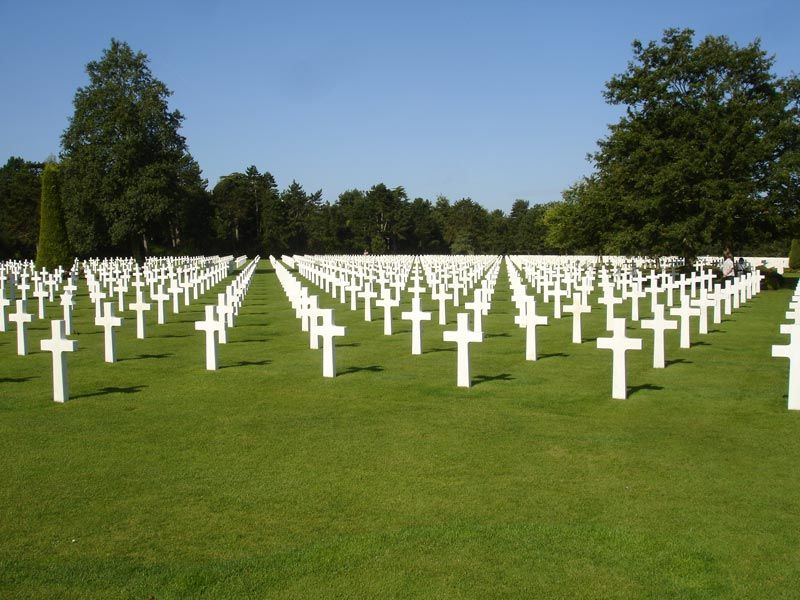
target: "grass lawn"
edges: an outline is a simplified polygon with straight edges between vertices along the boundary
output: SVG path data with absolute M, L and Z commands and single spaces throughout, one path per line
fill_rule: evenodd
M 667 369 L 652 370 L 652 332 L 629 323 L 628 335 L 644 338 L 644 351 L 628 353 L 628 400 L 611 400 L 611 352 L 597 349 L 593 340 L 604 333 L 605 308 L 597 305 L 584 318 L 584 344 L 572 345 L 570 315 L 538 329 L 539 361 L 525 362 L 524 331 L 515 327 L 505 267 L 484 328 L 485 342 L 471 346 L 473 388 L 457 389 L 455 344 L 443 342 L 433 300 L 422 303 L 435 317 L 424 326 L 423 356 L 411 356 L 410 326 L 396 315 L 394 337 L 382 336 L 381 309 L 372 323 L 327 296 L 324 300 L 348 335 L 337 340 L 337 379 L 321 378 L 321 351 L 312 351 L 267 261 L 261 263 L 228 344 L 219 347 L 220 370 L 205 372 L 203 334 L 192 327 L 204 309 L 199 301 L 158 327 L 150 311 L 147 340 L 137 340 L 132 311 L 117 336 L 119 363 L 103 363 L 102 337 L 82 283 L 73 329 L 80 349 L 68 357 L 71 400 L 62 406 L 51 401 L 51 354 L 39 351 L 39 340 L 50 335 L 47 320 L 32 323 L 29 356 L 17 357 L 14 331 L 0 336 L 0 598 L 197 598 L 201 597 L 318 598 L 797 598 L 800 593 L 800 414 L 787 411 L 788 360 L 770 358 L 770 345 L 787 341 L 777 330 L 788 304 L 789 290 L 763 292 L 700 338 L 694 329 L 692 349 L 679 350 L 677 331 L 667 332 Z M 642 317 L 649 317 L 649 299 L 641 301 Z M 552 315 L 552 305 L 539 302 L 539 311 Z

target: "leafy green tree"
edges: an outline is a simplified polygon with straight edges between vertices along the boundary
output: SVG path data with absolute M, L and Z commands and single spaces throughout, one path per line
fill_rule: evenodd
M 41 194 L 40 177 L 44 164 L 25 161 L 21 158 L 11 157 L 0 170 L 0 257 L 21 259 L 34 257 L 39 228 L 39 206 Z
M 484 252 L 487 246 L 486 237 L 489 221 L 489 216 L 485 208 L 468 197 L 455 202 L 452 206 L 446 206 L 444 201 L 440 207 L 445 214 L 444 221 L 444 237 L 452 254 L 476 254 Z
M 479 251 L 486 254 L 507 254 L 509 246 L 509 224 L 508 219 L 501 209 L 496 209 L 487 214 L 487 227 L 485 231 Z
M 341 224 L 345 228 L 342 233 L 343 251 L 359 253 L 364 250 L 370 250 L 372 238 L 372 227 L 370 211 L 363 190 L 351 189 L 340 194 L 336 203 Z
M 552 204 L 538 204 L 531 206 L 526 200 L 516 200 L 513 205 L 508 217 L 507 246 L 509 254 L 539 254 L 548 253 L 552 248 L 547 242 L 548 226 L 544 218 Z
M 70 253 L 61 202 L 59 175 L 59 166 L 54 163 L 46 163 L 41 178 L 40 230 L 37 247 L 36 264 L 37 268 L 46 268 L 52 271 L 59 266 L 69 267 L 70 259 Z
M 291 254 L 308 252 L 309 246 L 312 236 L 312 221 L 315 214 L 320 208 L 322 191 L 318 191 L 312 194 L 307 194 L 299 183 L 295 181 L 280 195 L 280 201 L 284 217 L 283 227 L 287 250 Z
M 168 215 L 166 224 L 167 230 L 166 235 L 171 251 L 192 254 L 206 254 L 216 249 L 212 232 L 213 209 L 211 203 L 211 195 L 207 189 L 208 181 L 202 177 L 199 165 L 188 153 L 182 157 L 178 183 L 180 192 Z
M 177 110 L 169 111 L 167 100 L 171 93 L 163 82 L 152 76 L 145 53 L 132 51 L 128 44 L 112 39 L 110 47 L 103 52 L 102 59 L 87 64 L 88 85 L 77 90 L 74 100 L 74 114 L 62 136 L 63 192 L 67 229 L 73 249 L 80 255 L 111 252 L 131 252 L 137 255 L 148 252 L 148 240 L 163 235 L 170 229 L 169 220 L 182 212 L 174 206 L 186 195 L 187 186 L 192 189 L 202 186 L 198 169 L 187 169 L 188 150 L 184 139 L 178 132 L 184 117 Z
M 404 252 L 416 254 L 438 254 L 445 253 L 446 249 L 440 222 L 436 217 L 434 206 L 431 202 L 422 198 L 415 198 L 407 207 L 405 220 L 408 224 L 406 237 L 401 246 Z
M 396 252 L 400 243 L 405 237 L 407 226 L 406 215 L 407 195 L 402 187 L 390 189 L 382 183 L 372 187 L 365 195 L 365 201 L 369 211 L 370 218 L 370 242 L 372 253 Z
M 597 177 L 593 176 L 580 181 L 563 192 L 561 202 L 555 203 L 547 207 L 543 219 L 546 230 L 545 237 L 545 245 L 555 251 L 567 254 L 582 254 L 625 253 L 616 238 L 620 234 L 609 226 L 615 221 L 616 216 L 613 211 L 623 209 L 610 201 L 602 189 Z
M 796 239 L 792 239 L 790 248 L 789 257 L 789 267 L 792 269 L 800 269 L 800 240 Z
M 242 253 L 254 255 L 264 249 L 273 254 L 284 252 L 282 237 L 283 221 L 276 183 L 273 176 L 268 172 L 260 174 L 255 166 L 249 166 L 245 173 L 235 172 L 222 177 L 212 191 L 211 199 L 217 235 L 223 242 L 224 251 L 237 254 Z
M 598 175 L 582 184 L 573 216 L 580 218 L 586 213 L 601 218 L 584 245 L 591 246 L 599 238 L 607 251 L 654 254 L 676 254 L 688 257 L 727 246 L 740 247 L 764 235 L 764 231 L 778 231 L 782 222 L 797 225 L 800 85 L 796 77 L 778 78 L 770 72 L 775 60 L 764 53 L 758 41 L 741 47 L 724 37 L 709 36 L 695 45 L 692 30 L 668 29 L 659 43 L 633 41 L 634 57 L 625 72 L 613 77 L 606 85 L 604 95 L 609 104 L 626 106 L 626 114 L 614 125 L 593 156 Z M 556 210 L 562 217 L 571 209 Z

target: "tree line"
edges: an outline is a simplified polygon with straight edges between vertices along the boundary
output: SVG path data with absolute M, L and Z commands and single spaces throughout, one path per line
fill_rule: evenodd
M 669 29 L 659 42 L 633 42 L 633 58 L 624 72 L 610 78 L 603 93 L 607 102 L 625 107 L 625 113 L 589 157 L 595 171 L 564 191 L 561 198 L 542 205 L 516 199 L 509 212 L 489 211 L 472 199 L 409 198 L 403 188 L 378 183 L 368 190 L 347 190 L 331 203 L 322 201 L 322 191 L 308 192 L 297 181 L 280 191 L 272 174 L 252 166 L 225 176 L 210 190 L 180 131 L 184 116 L 168 107 L 169 89 L 151 73 L 146 55 L 117 40 L 86 68 L 90 83 L 76 91 L 73 116 L 62 136 L 61 154 L 45 162 L 58 164 L 53 171 L 60 200 L 46 213 L 64 221 L 61 228 L 38 223 L 44 164 L 12 156 L 0 170 L 0 253 L 6 257 L 33 257 L 40 242 L 39 231 L 64 231 L 69 254 L 80 256 L 222 253 L 226 254 L 363 253 L 567 253 L 695 256 L 731 248 L 740 253 L 785 255 L 800 223 L 800 82 L 795 76 L 780 78 L 771 72 L 774 63 L 757 42 L 741 47 L 722 36 L 709 36 L 695 44 L 692 30 Z

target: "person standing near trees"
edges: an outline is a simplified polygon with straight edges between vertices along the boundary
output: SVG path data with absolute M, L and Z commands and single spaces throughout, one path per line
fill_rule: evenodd
M 732 280 L 734 273 L 734 264 L 732 256 L 730 251 L 726 251 L 724 255 L 724 260 L 722 266 L 722 275 L 725 280 Z

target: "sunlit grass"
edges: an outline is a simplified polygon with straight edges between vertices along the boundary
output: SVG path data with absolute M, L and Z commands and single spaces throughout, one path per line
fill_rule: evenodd
M 199 302 L 159 327 L 149 313 L 148 339 L 136 340 L 133 312 L 118 334 L 118 364 L 103 363 L 102 335 L 84 294 L 74 319 L 79 351 L 68 357 L 72 400 L 63 406 L 50 401 L 50 355 L 37 350 L 49 331 L 46 321 L 33 322 L 30 357 L 16 357 L 14 332 L 0 334 L 0 597 L 202 597 L 654 597 L 793 598 L 800 586 L 800 415 L 786 411 L 788 360 L 770 358 L 770 344 L 787 342 L 777 331 L 790 296 L 787 290 L 762 293 L 685 351 L 678 348 L 678 333 L 668 331 L 667 370 L 652 370 L 651 333 L 629 322 L 628 335 L 644 338 L 644 351 L 628 353 L 628 401 L 611 400 L 611 352 L 598 350 L 593 341 L 572 345 L 570 316 L 538 329 L 540 361 L 525 362 L 524 332 L 514 326 L 506 276 L 502 272 L 482 343 L 471 346 L 473 388 L 456 388 L 456 345 L 443 342 L 432 300 L 424 302 L 435 318 L 424 326 L 423 356 L 411 356 L 410 327 L 395 308 L 395 336 L 383 337 L 379 310 L 371 324 L 331 298 L 324 299 L 348 334 L 337 340 L 337 379 L 322 379 L 321 352 L 312 351 L 266 260 L 256 276 L 228 345 L 219 346 L 219 371 L 205 372 L 203 335 L 192 327 L 203 311 Z M 603 306 L 584 317 L 584 339 L 605 335 Z M 455 329 L 455 311 L 450 309 L 448 329 Z

